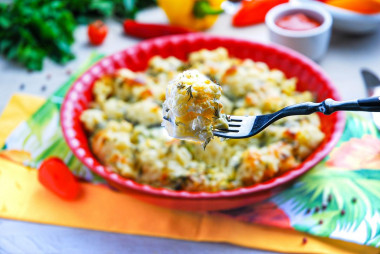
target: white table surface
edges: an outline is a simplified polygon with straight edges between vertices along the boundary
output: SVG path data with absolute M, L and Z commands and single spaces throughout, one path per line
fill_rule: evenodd
M 222 243 L 204 243 L 122 234 L 111 233 L 46 225 L 2 219 L 0 219 L 0 253 L 140 253 L 269 253 L 261 251 L 248 249 Z M 108 55 L 140 42 L 139 40 L 128 37 L 123 33 L 122 26 L 114 21 L 110 20 L 106 22 L 110 29 L 107 39 L 100 47 L 94 47 L 88 44 L 86 26 L 79 27 L 75 32 L 76 41 L 72 48 L 77 58 L 65 66 L 60 66 L 48 60 L 44 62 L 44 71 L 31 73 L 16 65 L 0 58 L 0 112 L 2 111 L 13 93 L 20 92 L 47 97 L 68 79 L 68 74 L 80 67 L 94 50 Z M 331 79 L 344 99 L 354 99 L 366 96 L 360 73 L 360 68 L 368 68 L 380 75 L 380 26 L 376 33 L 364 36 L 347 36 L 334 31 L 327 54 L 319 63 Z M 207 33 L 269 43 L 266 25 L 260 25 L 237 29 L 231 27 L 230 17 L 226 14 L 221 16 L 215 25 Z M 137 20 L 149 22 L 165 22 L 166 18 L 162 11 L 158 9 L 151 9 L 140 14 Z

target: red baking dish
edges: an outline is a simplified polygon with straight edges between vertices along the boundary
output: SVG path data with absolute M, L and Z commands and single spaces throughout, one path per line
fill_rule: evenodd
M 136 182 L 118 175 L 100 163 L 92 153 L 89 146 L 86 134 L 79 120 L 80 115 L 92 99 L 92 88 L 94 81 L 104 74 L 112 73 L 117 69 L 126 67 L 134 71 L 145 70 L 148 60 L 157 54 L 163 57 L 174 56 L 180 59 L 185 60 L 190 52 L 204 48 L 211 49 L 224 46 L 232 56 L 240 58 L 249 58 L 255 61 L 261 61 L 267 63 L 270 68 L 277 68 L 284 72 L 287 77 L 298 77 L 297 90 L 310 90 L 316 96 L 316 100 L 320 101 L 329 98 L 340 100 L 340 96 L 325 73 L 312 61 L 289 49 L 275 45 L 266 45 L 260 43 L 230 38 L 217 37 L 200 34 L 181 35 L 162 37 L 144 41 L 134 46 L 104 58 L 90 68 L 77 79 L 65 97 L 61 110 L 61 124 L 64 136 L 68 145 L 81 162 L 93 171 L 103 177 L 113 186 L 139 199 L 158 205 L 176 209 L 195 210 L 219 210 L 239 207 L 263 200 L 272 196 L 280 191 L 295 179 L 309 170 L 327 155 L 337 142 L 343 130 L 345 121 L 344 114 L 340 112 L 327 116 L 320 114 L 322 129 L 326 136 L 322 144 L 299 166 L 270 180 L 251 186 L 226 191 L 210 192 L 197 192 L 177 191 L 160 188 L 156 188 Z

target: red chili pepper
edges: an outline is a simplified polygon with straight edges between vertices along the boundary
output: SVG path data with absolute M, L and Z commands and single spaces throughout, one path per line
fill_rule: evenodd
M 133 20 L 128 19 L 124 21 L 123 25 L 125 33 L 132 36 L 144 39 L 152 38 L 167 35 L 191 33 L 195 31 L 183 27 L 177 26 L 160 24 L 144 23 L 140 23 Z
M 108 28 L 107 27 L 102 21 L 98 20 L 89 25 L 88 28 L 88 34 L 90 42 L 94 45 L 99 45 L 103 42 L 106 37 L 108 32 Z
M 265 17 L 268 11 L 277 5 L 288 2 L 288 0 L 252 0 L 250 1 L 243 1 L 241 9 L 235 14 L 232 20 L 233 25 L 238 27 L 251 25 L 261 23 L 265 21 Z
M 76 198 L 79 194 L 80 190 L 80 185 L 74 176 L 69 169 L 61 159 L 55 157 L 51 157 L 43 161 L 39 168 L 38 173 L 38 179 L 41 184 L 48 189 L 62 198 L 66 200 L 72 200 Z

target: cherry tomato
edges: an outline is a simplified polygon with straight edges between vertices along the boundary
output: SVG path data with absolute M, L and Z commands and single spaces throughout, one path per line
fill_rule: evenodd
M 88 28 L 88 34 L 90 42 L 94 45 L 99 45 L 103 42 L 106 37 L 108 32 L 108 28 L 107 27 L 102 21 L 98 20 L 89 25 Z
M 80 190 L 80 185 L 77 180 L 74 176 L 69 169 L 61 159 L 55 157 L 51 157 L 43 161 L 39 168 L 38 173 L 38 179 L 41 184 L 48 189 L 62 198 L 66 200 L 72 200 L 76 198 L 79 194 Z

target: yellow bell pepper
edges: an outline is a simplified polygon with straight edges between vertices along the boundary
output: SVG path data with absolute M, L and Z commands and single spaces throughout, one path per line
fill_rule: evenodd
M 208 29 L 215 23 L 217 19 L 219 14 L 224 11 L 220 8 L 221 4 L 224 0 L 158 0 L 158 6 L 162 8 L 165 12 L 171 24 L 180 26 L 199 31 Z

